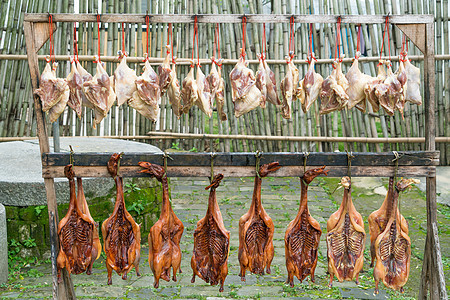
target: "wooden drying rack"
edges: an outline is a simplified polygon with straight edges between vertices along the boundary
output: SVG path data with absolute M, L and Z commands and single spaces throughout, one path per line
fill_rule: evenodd
M 435 94 L 434 17 L 430 15 L 391 15 L 389 21 L 405 33 L 424 55 L 424 98 L 426 126 L 425 131 L 425 151 L 417 152 L 399 152 L 398 176 L 426 177 L 427 236 L 425 247 L 419 298 L 426 299 L 429 293 L 431 299 L 446 299 L 447 297 L 438 235 L 436 193 L 436 168 L 438 164 L 439 152 L 435 150 Z M 57 228 L 58 220 L 54 178 L 63 177 L 63 166 L 69 163 L 69 153 L 50 153 L 50 149 L 45 120 L 39 97 L 34 95 L 34 104 L 37 120 L 37 131 L 42 159 L 43 176 L 46 188 L 52 256 L 53 299 L 76 299 L 72 283 L 67 271 L 63 269 L 63 284 L 57 284 L 56 267 L 56 260 L 58 245 Z M 38 88 L 40 75 L 37 51 L 45 44 L 49 37 L 48 14 L 24 14 L 24 28 L 29 66 L 33 89 Z M 336 23 L 340 16 L 342 23 L 365 24 L 384 24 L 386 16 L 370 15 L 286 15 L 272 14 L 270 15 L 245 15 L 247 23 L 289 23 L 292 16 L 296 23 Z M 355 176 L 388 177 L 394 175 L 395 170 L 394 153 L 353 153 L 351 174 Z M 171 153 L 173 160 L 168 160 L 168 176 L 210 176 L 211 153 Z M 214 159 L 215 171 L 223 172 L 225 176 L 234 176 L 238 177 L 255 175 L 255 153 L 218 153 Z M 84 153 L 74 155 L 76 175 L 88 177 L 109 177 L 106 170 L 106 163 L 111 153 Z M 199 23 L 241 23 L 244 15 L 223 14 L 215 15 L 148 15 L 151 23 L 180 23 L 193 24 L 196 17 Z M 263 153 L 262 162 L 279 161 L 283 167 L 272 176 L 300 176 L 303 172 L 305 153 Z M 346 153 L 311 153 L 307 158 L 307 167 L 325 165 L 330 167 L 329 176 L 340 176 L 347 175 L 348 157 Z M 121 174 L 130 177 L 142 176 L 138 171 L 137 162 L 141 160 L 162 164 L 162 155 L 135 153 L 126 153 L 121 162 Z M 146 14 L 106 14 L 100 16 L 100 23 L 144 23 Z M 53 22 L 97 22 L 97 14 L 52 14 Z

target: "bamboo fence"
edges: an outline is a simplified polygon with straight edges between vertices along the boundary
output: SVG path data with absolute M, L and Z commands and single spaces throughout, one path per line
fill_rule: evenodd
M 221 53 L 226 60 L 222 72 L 227 85 L 225 93 L 227 121 L 218 121 L 216 110 L 210 119 L 195 106 L 179 119 L 173 114 L 167 97 L 162 97 L 160 118 L 155 125 L 126 105 L 114 106 L 101 125 L 94 130 L 92 126 L 93 112 L 85 107 L 82 119 L 78 119 L 72 110 L 68 109 L 59 119 L 59 126 L 48 126 L 49 135 L 57 134 L 58 129 L 61 136 L 118 136 L 154 144 L 162 149 L 171 148 L 199 151 L 333 151 L 341 150 L 360 151 L 424 150 L 424 144 L 420 138 L 424 136 L 424 107 L 406 103 L 404 121 L 397 111 L 392 118 L 381 110 L 377 114 L 370 111 L 364 114 L 355 109 L 319 116 L 318 100 L 308 113 L 304 114 L 298 101 L 293 102 L 291 120 L 281 118 L 280 109 L 268 103 L 266 109 L 258 108 L 237 119 L 234 116 L 228 75 L 232 69 L 242 43 L 242 24 L 219 24 Z M 254 0 L 134 0 L 130 1 L 118 0 L 102 1 L 100 6 L 97 0 L 79 0 L 78 11 L 85 13 L 147 13 L 151 14 L 214 13 L 252 14 L 259 13 L 308 14 L 435 14 L 436 40 L 436 136 L 449 138 L 450 102 L 450 68 L 448 18 L 448 2 L 419 0 L 407 1 L 359 0 L 274 0 L 270 1 Z M 22 23 L 24 12 L 75 13 L 75 0 L 54 1 L 44 0 L 2 1 L 0 18 L 2 42 L 0 46 L 0 109 L 0 137 L 36 137 L 36 125 L 28 65 L 24 59 L 25 51 Z M 85 68 L 93 74 L 96 70 L 91 58 L 97 53 L 97 40 L 100 39 L 101 53 L 105 58 L 108 73 L 112 74 L 118 64 L 114 56 L 122 47 L 122 24 L 100 24 L 100 36 L 95 23 L 77 23 L 79 54 Z M 133 61 L 132 57 L 142 57 L 148 40 L 152 62 L 158 65 L 164 56 L 169 24 L 150 24 L 148 38 L 145 23 L 139 24 L 124 24 L 125 38 L 125 50 L 130 53 L 129 66 L 141 74 L 142 66 L 138 59 Z M 288 51 L 289 37 L 289 24 L 268 24 L 266 28 L 267 42 L 267 53 L 278 84 L 285 75 L 286 65 L 283 60 Z M 324 78 L 330 74 L 335 45 L 336 24 L 315 24 L 312 31 L 314 51 L 319 59 L 316 69 Z M 383 36 L 383 25 L 362 25 L 363 55 L 360 66 L 365 73 L 374 76 Z M 60 22 L 54 35 L 55 53 L 60 60 L 57 75 L 65 78 L 69 72 L 68 56 L 73 54 L 73 25 Z M 190 58 L 192 53 L 193 25 L 175 24 L 173 28 L 174 52 L 178 58 Z M 211 67 L 207 59 L 213 54 L 214 24 L 199 24 L 199 52 L 205 75 Z M 307 56 L 309 29 L 305 24 L 295 24 L 295 59 L 302 78 L 308 66 L 302 62 Z M 248 24 L 246 32 L 246 49 L 251 68 L 256 69 L 257 54 L 261 52 L 262 24 Z M 357 29 L 354 24 L 342 24 L 342 51 L 345 55 L 343 73 L 347 71 L 356 52 Z M 394 59 L 402 49 L 402 35 L 399 29 L 390 26 L 390 43 L 391 55 Z M 450 149 L 448 139 L 441 139 L 436 148 L 441 152 L 440 163 L 450 166 Z M 423 74 L 423 63 L 420 51 L 409 41 L 409 54 Z M 180 84 L 190 67 L 186 60 L 180 59 L 177 69 Z M 148 139 L 142 138 L 149 132 L 174 133 L 173 138 Z M 249 136 L 308 137 L 304 139 L 287 138 L 250 139 Z M 204 138 L 183 138 L 183 134 L 202 134 Z M 49 53 L 49 42 L 38 53 L 43 56 Z M 225 135 L 242 136 L 238 139 L 220 138 Z M 374 138 L 382 138 L 379 143 L 364 142 Z M 388 56 L 388 47 L 384 47 L 382 55 Z M 320 141 L 313 137 L 330 137 Z M 391 142 L 386 138 L 402 138 Z M 331 139 L 331 137 L 344 137 L 349 139 Z M 397 61 L 392 68 L 397 69 Z

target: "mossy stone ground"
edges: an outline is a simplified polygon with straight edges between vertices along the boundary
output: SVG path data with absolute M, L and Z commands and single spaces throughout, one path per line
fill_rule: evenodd
M 404 295 L 381 287 L 379 296 L 373 296 L 374 284 L 370 264 L 369 240 L 367 217 L 373 211 L 379 208 L 383 200 L 388 181 L 384 178 L 358 179 L 354 177 L 352 196 L 356 209 L 363 215 L 367 235 L 364 267 L 358 287 L 354 282 L 339 283 L 335 280 L 333 288 L 328 288 L 327 263 L 327 256 L 325 239 L 327 218 L 339 207 L 342 197 L 342 189 L 333 192 L 339 180 L 338 178 L 317 178 L 311 185 L 309 191 L 309 206 L 311 214 L 321 225 L 323 232 L 319 248 L 319 259 L 316 271 L 316 284 L 311 283 L 307 280 L 300 284 L 296 279 L 294 289 L 285 284 L 286 274 L 284 251 L 284 235 L 287 225 L 296 216 L 300 194 L 299 178 L 268 178 L 263 180 L 262 202 L 265 208 L 274 221 L 275 229 L 274 241 L 275 255 L 272 265 L 272 274 L 261 276 L 247 274 L 247 282 L 241 282 L 238 275 L 239 265 L 237 257 L 238 245 L 238 219 L 249 209 L 253 188 L 253 178 L 226 178 L 216 192 L 226 228 L 231 232 L 231 249 L 228 262 L 229 270 L 224 293 L 219 293 L 218 286 L 209 286 L 198 278 L 194 284 L 190 282 L 192 271 L 190 266 L 193 244 L 192 236 L 197 221 L 204 216 L 207 207 L 208 191 L 203 190 L 209 183 L 198 178 L 171 179 L 172 199 L 175 212 L 185 225 L 185 230 L 181 243 L 183 273 L 178 275 L 178 282 L 161 282 L 159 290 L 153 288 L 153 277 L 148 264 L 148 245 L 143 246 L 141 260 L 141 277 L 137 277 L 133 271 L 126 282 L 116 275 L 113 276 L 113 286 L 106 286 L 107 278 L 103 255 L 94 265 L 95 269 L 92 276 L 82 275 L 72 276 L 75 286 L 77 297 L 84 299 L 122 298 L 137 299 L 157 299 L 163 297 L 173 299 L 228 299 L 232 298 L 255 299 L 340 299 L 344 298 L 363 299 L 415 299 L 418 295 L 426 230 L 425 194 L 416 187 L 400 196 L 401 211 L 409 223 L 412 248 L 411 271 Z M 51 268 L 47 262 L 38 266 L 30 265 L 27 269 L 37 269 L 38 278 L 29 276 L 26 267 L 22 278 L 12 281 L 0 289 L 0 298 L 49 298 L 51 294 Z M 449 287 L 450 269 L 450 238 L 449 231 L 450 207 L 438 205 L 438 217 L 442 255 L 447 283 Z

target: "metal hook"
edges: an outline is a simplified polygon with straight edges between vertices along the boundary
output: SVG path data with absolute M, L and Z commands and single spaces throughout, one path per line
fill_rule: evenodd
M 214 158 L 216 157 L 216 153 L 212 152 L 211 153 L 211 168 L 210 183 L 214 182 L 213 181 L 214 175 Z
M 348 168 L 347 172 L 347 176 L 351 178 L 351 162 L 352 158 L 354 158 L 354 156 L 353 156 L 351 150 L 350 153 L 347 151 Z
M 74 163 L 74 159 L 73 157 L 74 153 L 73 149 L 71 145 L 69 145 L 70 151 L 70 163 L 73 167 Z
M 256 174 L 260 179 L 262 178 L 259 173 L 260 166 L 260 162 L 262 155 L 262 151 L 257 150 L 255 154 L 256 160 L 255 171 L 256 169 Z
M 303 176 L 306 172 L 306 166 L 308 157 L 310 153 L 308 152 L 303 152 L 303 163 L 304 171 Z
M 168 155 L 167 151 L 164 151 L 163 156 L 164 173 L 163 177 L 165 177 L 167 173 L 167 158 L 171 159 L 172 160 L 174 159 L 172 158 Z

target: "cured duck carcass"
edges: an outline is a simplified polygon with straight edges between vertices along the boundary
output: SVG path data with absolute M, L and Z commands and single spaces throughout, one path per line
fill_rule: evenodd
M 69 99 L 70 93 L 70 89 L 68 83 L 66 79 L 56 77 L 56 69 L 58 64 L 54 62 L 52 67 L 49 62 L 48 61 L 41 76 L 39 83 L 39 88 L 33 92 L 40 97 L 42 105 L 42 110 L 48 114 L 49 119 L 50 123 L 55 122 L 63 112 L 66 106 Z
M 175 115 L 179 118 L 181 117 L 182 111 L 181 96 L 180 85 L 178 79 L 177 80 L 176 66 L 175 57 L 172 64 L 171 72 L 169 74 L 170 79 L 170 83 L 167 90 L 167 95 L 173 111 Z
M 116 95 L 113 86 L 114 80 L 108 76 L 104 68 L 103 64 L 96 58 L 97 62 L 96 73 L 94 77 L 90 80 L 86 81 L 85 82 L 83 78 L 83 90 L 86 99 L 94 109 L 95 114 L 93 127 L 96 128 L 96 125 L 100 123 L 107 115 L 110 109 L 114 103 L 116 99 Z M 85 75 L 87 79 L 89 77 L 81 72 L 80 73 L 84 79 Z
M 346 91 L 350 84 L 342 72 L 341 66 L 342 62 L 340 61 L 334 61 L 333 64 L 334 69 L 330 75 L 323 81 L 321 90 L 320 95 L 321 100 L 320 111 L 319 109 L 320 114 L 327 114 L 337 110 L 341 110 L 347 106 L 348 101 L 349 97 Z
M 114 73 L 114 83 L 115 93 L 117 97 L 117 102 L 118 106 L 119 106 L 126 102 L 133 97 L 133 93 L 137 90 L 135 82 L 137 80 L 137 76 L 135 71 L 128 67 L 127 62 L 126 64 L 127 53 L 120 51 L 118 53 L 120 62 Z
M 136 110 L 142 115 L 151 121 L 156 122 L 159 111 L 159 106 L 161 95 L 160 96 L 159 78 L 158 76 L 149 63 L 147 58 L 144 65 L 144 73 L 135 80 L 136 90 L 133 94 L 132 98 L 128 100 L 128 104 Z
M 374 266 L 376 256 L 375 249 L 375 242 L 378 236 L 384 231 L 392 213 L 393 213 L 393 204 L 394 182 L 394 176 L 389 179 L 389 184 L 387 193 L 384 201 L 379 209 L 371 213 L 368 218 L 370 239 L 371 243 L 370 247 L 371 257 L 371 262 L 370 267 Z M 401 222 L 402 230 L 408 234 L 408 228 L 407 223 L 403 216 L 400 213 L 397 206 L 397 214 L 401 216 Z
M 191 266 L 193 270 L 193 276 L 191 282 L 195 283 L 195 276 L 199 277 L 212 285 L 216 285 L 220 283 L 220 287 L 219 291 L 223 293 L 223 287 L 225 279 L 228 273 L 228 268 L 227 261 L 229 253 L 230 243 L 230 233 L 225 229 L 222 217 L 216 198 L 216 190 L 224 176 L 221 173 L 213 177 L 212 184 L 205 189 L 211 189 L 209 197 L 208 206 L 206 216 L 197 222 L 197 227 L 194 232 L 194 246 L 193 255 L 191 261 Z
M 305 75 L 304 79 L 301 80 L 297 89 L 297 93 L 296 94 L 298 99 L 300 100 L 303 112 L 305 113 L 309 110 L 311 106 L 317 99 L 319 95 L 323 81 L 323 77 L 319 74 L 315 72 L 314 67 L 314 62 L 315 58 L 313 53 L 311 53 L 308 58 L 309 67 L 307 72 Z
M 62 282 L 61 275 L 61 269 L 66 268 L 69 273 L 79 274 L 85 272 L 91 274 L 93 262 L 99 257 L 101 250 L 101 246 L 98 237 L 97 225 L 88 212 L 87 204 L 83 203 L 84 196 L 81 184 L 79 182 L 78 191 L 78 199 L 75 190 L 75 176 L 72 165 L 67 165 L 64 170 L 65 176 L 69 179 L 70 195 L 70 199 L 68 212 L 58 225 L 58 235 L 60 243 L 60 250 L 57 258 L 58 282 Z
M 395 104 L 395 109 L 399 111 L 402 117 L 403 120 L 404 118 L 404 108 L 406 103 L 407 83 L 407 74 L 405 68 L 404 63 L 400 55 L 399 67 L 397 71 L 395 73 L 396 78 L 401 85 L 401 91 L 399 94 L 398 100 Z
M 273 238 L 274 230 L 274 225 L 272 220 L 262 206 L 261 199 L 261 188 L 262 178 L 267 176 L 269 173 L 274 172 L 280 168 L 278 162 L 274 162 L 269 164 L 264 164 L 258 169 L 259 175 L 255 176 L 254 189 L 251 205 L 248 212 L 241 217 L 239 221 L 239 248 L 238 257 L 240 264 L 240 272 L 241 280 L 245 281 L 246 269 L 255 274 L 264 275 L 264 268 L 269 275 L 271 272 L 270 267 L 274 254 Z
M 403 58 L 404 66 L 406 73 L 407 80 L 406 89 L 406 93 L 405 100 L 410 102 L 414 104 L 421 105 L 422 101 L 420 90 L 420 84 L 421 80 L 420 75 L 420 68 L 415 67 L 410 61 L 406 54 Z
M 376 88 L 379 84 L 383 83 L 386 78 L 387 74 L 386 75 L 385 67 L 386 61 L 382 60 L 380 60 L 378 65 L 377 68 L 377 76 L 367 83 L 364 89 L 364 92 L 366 96 L 366 98 L 371 105 L 374 113 L 379 111 L 379 101 L 378 96 L 381 92 L 380 87 L 377 93 Z M 384 85 L 383 88 L 387 88 Z
M 281 82 L 280 87 L 282 94 L 283 98 L 282 107 L 282 114 L 283 118 L 287 119 L 291 119 L 291 111 L 292 101 L 296 99 L 296 95 L 299 78 L 299 72 L 297 68 L 293 62 L 294 52 L 291 51 L 288 56 L 285 57 L 288 68 L 287 69 L 285 78 Z
M 222 77 L 221 72 L 221 67 L 222 59 L 217 60 L 213 57 L 211 57 L 212 63 L 210 74 L 206 77 L 209 82 L 211 91 L 211 103 L 214 98 L 216 100 L 216 104 L 218 116 L 218 119 L 222 121 L 227 121 L 227 116 L 223 110 L 224 104 L 225 106 L 224 93 L 225 83 Z M 217 63 L 218 69 L 216 66 Z
M 375 92 L 378 98 L 380 105 L 388 115 L 393 116 L 395 110 L 399 110 L 403 116 L 403 105 L 398 103 L 404 101 L 404 91 L 403 87 L 406 83 L 407 78 L 402 64 L 400 64 L 400 68 L 396 75 L 392 71 L 391 63 L 389 62 L 387 65 L 387 74 L 386 79 L 375 87 Z
M 330 281 L 329 286 L 332 286 L 333 277 L 336 276 L 339 282 L 346 280 L 350 281 L 356 278 L 356 282 L 358 285 L 358 276 L 363 267 L 365 239 L 366 236 L 362 216 L 356 210 L 352 202 L 351 195 L 351 180 L 348 176 L 341 178 L 341 184 L 344 188 L 344 196 L 340 207 L 336 212 L 332 214 L 327 222 L 327 242 L 328 264 L 328 271 L 330 275 Z
M 241 49 L 241 55 L 238 62 L 229 75 L 231 84 L 232 92 L 232 99 L 234 103 L 235 109 L 235 117 L 237 118 L 250 111 L 256 108 L 260 105 L 263 100 L 263 96 L 261 92 L 256 85 L 256 78 L 253 71 L 247 67 L 249 65 L 245 61 L 245 56 L 244 51 L 245 50 Z
M 170 66 L 171 57 L 170 50 L 170 45 L 166 45 L 167 53 L 165 58 L 161 66 L 158 67 L 159 81 L 161 93 L 162 97 L 166 92 L 171 82 L 171 74 L 172 70 Z
M 139 165 L 145 169 L 140 172 L 148 174 L 162 183 L 163 190 L 161 214 L 158 221 L 152 227 L 148 236 L 149 248 L 149 263 L 154 275 L 154 287 L 158 289 L 160 278 L 166 281 L 170 281 L 170 269 L 173 268 L 173 281 L 177 281 L 176 275 L 178 271 L 181 273 L 180 265 L 181 263 L 181 256 L 180 241 L 185 227 L 173 211 L 169 197 L 169 190 L 167 177 L 164 168 L 158 165 L 145 162 L 139 162 Z
M 81 76 L 76 67 L 75 57 L 70 57 L 71 65 L 71 70 L 66 80 L 68 84 L 70 91 L 69 97 L 67 105 L 73 109 L 77 115 L 79 119 L 81 119 L 82 111 L 82 87 L 83 81 Z
M 388 288 L 403 291 L 403 287 L 406 283 L 409 277 L 411 253 L 411 242 L 408 233 L 408 225 L 406 221 L 399 212 L 398 207 L 398 201 L 399 193 L 407 189 L 412 184 L 420 182 L 414 179 L 402 179 L 396 185 L 389 200 L 391 203 L 390 207 L 393 209 L 390 212 L 389 218 L 385 228 L 377 237 L 374 245 L 376 257 L 376 264 L 373 272 L 375 281 L 375 294 L 378 294 L 378 287 L 380 279 Z
M 261 92 L 263 96 L 263 100 L 260 107 L 265 108 L 267 100 L 275 105 L 280 105 L 282 104 L 278 97 L 277 90 L 275 75 L 273 71 L 269 67 L 265 59 L 265 54 L 260 54 L 258 57 L 260 63 L 259 64 L 258 70 L 256 74 L 256 84 L 258 88 Z
M 140 276 L 139 270 L 140 252 L 140 244 L 141 240 L 140 227 L 134 220 L 126 209 L 125 204 L 123 190 L 123 178 L 118 175 L 118 165 L 122 154 L 114 153 L 107 164 L 108 171 L 115 181 L 117 193 L 114 209 L 112 215 L 103 222 L 102 227 L 102 234 L 104 241 L 104 250 L 106 254 L 106 265 L 108 273 L 108 285 L 112 285 L 112 271 L 115 271 L 122 276 L 123 281 L 127 279 L 127 274 L 135 267 L 137 276 Z
M 206 77 L 202 71 L 200 66 L 198 63 L 197 68 L 197 75 L 196 80 L 198 93 L 198 97 L 196 102 L 194 104 L 198 106 L 207 116 L 211 118 L 212 117 L 212 113 L 211 96 L 212 98 L 210 84 Z
M 367 83 L 375 79 L 368 75 L 361 72 L 359 68 L 359 58 L 361 54 L 358 50 L 355 56 L 352 65 L 345 76 L 348 82 L 348 87 L 346 90 L 348 97 L 348 101 L 347 105 L 348 109 L 350 109 L 358 105 L 360 108 L 363 104 L 364 108 L 362 109 L 365 113 L 365 107 L 366 95 L 364 90 Z
M 198 88 L 197 83 L 194 76 L 194 68 L 192 60 L 191 62 L 191 68 L 189 72 L 185 78 L 182 83 L 181 97 L 183 101 L 183 112 L 187 114 L 192 106 L 198 101 Z
M 310 215 L 307 203 L 307 194 L 308 186 L 314 178 L 320 175 L 327 175 L 328 170 L 325 170 L 325 166 L 306 171 L 300 179 L 301 183 L 301 196 L 299 210 L 295 219 L 290 222 L 286 231 L 284 240 L 285 242 L 285 249 L 286 265 L 288 273 L 288 282 L 292 288 L 294 285 L 294 274 L 301 282 L 309 275 L 312 282 L 315 282 L 314 272 L 317 264 L 318 254 L 318 249 L 320 238 L 322 231 L 318 222 Z

